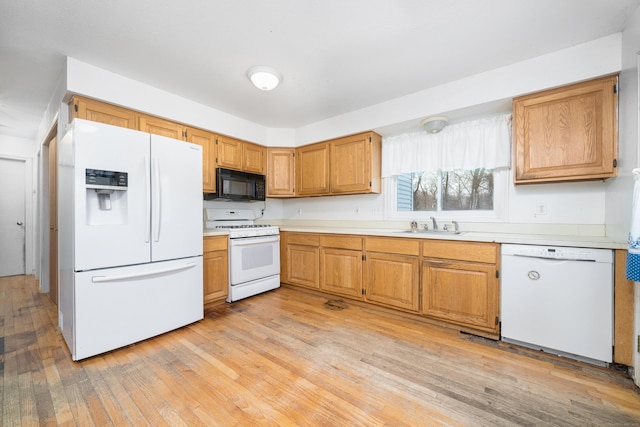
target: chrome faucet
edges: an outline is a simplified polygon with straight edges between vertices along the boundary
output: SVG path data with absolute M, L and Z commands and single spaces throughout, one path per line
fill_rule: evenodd
M 432 226 L 433 224 L 432 229 L 434 230 L 438 230 L 438 227 L 436 222 L 436 218 L 432 216 L 432 217 L 429 218 L 432 220 Z
M 454 231 L 457 235 L 459 232 L 459 226 L 457 221 L 452 221 L 452 223 L 454 226 Z

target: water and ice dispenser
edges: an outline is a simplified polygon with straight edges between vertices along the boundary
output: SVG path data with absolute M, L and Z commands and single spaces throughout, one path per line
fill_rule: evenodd
M 107 224 L 122 223 L 126 216 L 126 195 L 128 187 L 128 172 L 122 172 L 92 169 L 85 169 L 85 180 L 87 208 L 87 224 Z

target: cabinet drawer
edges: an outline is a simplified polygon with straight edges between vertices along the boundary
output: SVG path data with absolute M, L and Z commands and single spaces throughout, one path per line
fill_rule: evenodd
M 209 252 L 219 250 L 227 250 L 227 236 L 217 236 L 213 237 L 205 237 L 203 241 L 203 252 Z
M 366 251 L 387 253 L 392 254 L 397 254 L 419 256 L 420 252 L 420 241 L 414 239 L 396 238 L 385 238 L 367 237 L 365 245 Z
M 346 249 L 357 250 L 362 250 L 362 237 L 343 235 L 321 235 L 320 238 L 320 243 L 322 247 L 326 247 Z
M 498 244 L 461 241 L 453 242 L 454 241 L 431 240 L 425 240 L 423 246 L 423 256 L 430 258 L 438 258 L 486 263 L 494 264 L 497 262 Z
M 319 246 L 319 235 L 312 233 L 287 233 L 286 240 L 288 244 L 306 245 L 315 246 Z

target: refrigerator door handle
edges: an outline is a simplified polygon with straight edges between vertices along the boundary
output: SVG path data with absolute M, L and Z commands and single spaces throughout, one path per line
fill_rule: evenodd
M 153 236 L 153 240 L 158 243 L 160 236 L 161 208 L 161 201 L 160 197 L 161 193 L 160 182 L 160 168 L 158 158 L 154 156 L 153 161 L 153 182 L 154 184 L 152 188 L 153 190 L 152 203 L 153 201 L 153 209 L 152 211 L 153 215 L 152 220 Z
M 180 266 L 137 273 L 124 275 L 104 276 L 93 276 L 90 280 L 94 283 L 99 283 L 119 281 L 139 278 L 173 272 L 181 271 L 196 267 L 196 263 L 192 262 L 188 263 Z
M 145 162 L 145 214 L 144 227 L 145 243 L 149 243 L 151 231 L 150 227 L 151 211 L 151 203 L 150 172 L 149 159 L 145 156 L 144 160 Z

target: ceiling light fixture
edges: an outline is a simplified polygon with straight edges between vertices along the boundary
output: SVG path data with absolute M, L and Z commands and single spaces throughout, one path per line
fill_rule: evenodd
M 448 123 L 448 117 L 444 116 L 432 116 L 434 117 L 429 117 L 421 121 L 421 124 L 425 129 L 428 133 L 437 133 L 441 131 Z
M 249 69 L 247 73 L 248 77 L 251 81 L 257 88 L 262 90 L 267 91 L 274 89 L 282 80 L 282 76 L 279 71 L 271 67 L 265 66 L 254 66 Z

